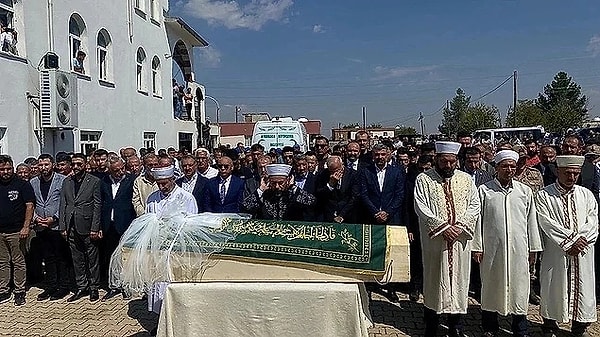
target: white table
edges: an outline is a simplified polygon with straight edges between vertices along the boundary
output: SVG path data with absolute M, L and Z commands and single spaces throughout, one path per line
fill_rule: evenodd
M 251 337 L 301 337 L 312 336 L 335 337 L 368 336 L 368 328 L 372 326 L 368 309 L 368 298 L 362 283 L 290 282 L 208 282 L 204 283 L 171 283 L 167 288 L 159 320 L 158 336 L 164 336 Z

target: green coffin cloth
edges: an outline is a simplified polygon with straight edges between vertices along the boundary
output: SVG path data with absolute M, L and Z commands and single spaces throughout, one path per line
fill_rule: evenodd
M 235 234 L 236 240 L 225 243 L 225 249 L 219 255 L 297 262 L 334 267 L 345 268 L 367 272 L 380 273 L 385 271 L 386 247 L 386 226 L 380 226 L 349 224 L 317 223 L 259 220 L 225 220 L 223 230 Z

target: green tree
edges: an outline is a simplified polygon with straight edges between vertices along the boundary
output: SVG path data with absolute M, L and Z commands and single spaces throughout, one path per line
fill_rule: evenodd
M 489 106 L 483 103 L 479 102 L 474 105 L 469 107 L 464 117 L 460 122 L 459 127 L 459 131 L 472 133 L 477 130 L 482 129 L 495 128 L 499 127 L 500 123 L 498 108 L 494 106 Z
M 400 127 L 396 127 L 394 133 L 395 136 L 405 136 L 416 135 L 417 133 L 415 128 L 414 127 L 398 126 Z
M 377 123 L 373 123 L 371 124 L 366 128 L 382 128 L 382 124 Z
M 439 127 L 439 131 L 444 134 L 450 136 L 454 136 L 460 131 L 461 122 L 465 117 L 467 113 L 470 103 L 471 96 L 466 96 L 464 91 L 459 87 L 456 91 L 456 95 L 449 104 L 449 109 L 448 107 L 444 108 L 443 115 L 442 123 Z
M 539 94 L 536 102 L 537 106 L 541 109 L 545 117 L 546 122 L 545 126 L 547 131 L 556 132 L 563 132 L 569 128 L 580 127 L 587 119 L 587 97 L 582 94 L 580 86 L 571 79 L 566 72 L 561 71 L 556 74 L 552 82 L 544 87 L 544 92 Z
M 507 115 L 505 123 L 506 127 L 527 127 L 541 125 L 546 127 L 546 119 L 544 114 L 541 108 L 537 105 L 535 100 L 529 99 L 524 100 L 519 100 L 517 104 L 516 114 L 514 109 L 510 109 Z
M 342 129 L 354 128 L 359 127 L 359 123 L 352 123 L 350 124 L 346 124 L 342 126 Z

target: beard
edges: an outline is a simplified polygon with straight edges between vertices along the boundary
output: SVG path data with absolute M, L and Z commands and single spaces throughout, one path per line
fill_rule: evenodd
M 447 179 L 451 178 L 454 174 L 455 169 L 442 169 L 435 167 L 436 171 L 442 178 Z

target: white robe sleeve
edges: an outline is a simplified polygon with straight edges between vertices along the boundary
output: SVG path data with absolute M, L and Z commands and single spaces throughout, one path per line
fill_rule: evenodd
M 586 190 L 585 191 L 586 197 L 585 205 L 578 205 L 578 207 L 585 206 L 587 210 L 586 216 L 585 223 L 579 228 L 578 233 L 585 238 L 588 243 L 588 246 L 593 246 L 597 240 L 598 236 L 598 205 L 592 193 Z
M 553 241 L 566 252 L 573 246 L 578 237 L 577 233 L 574 230 L 567 228 L 551 216 L 550 211 L 553 207 L 551 206 L 548 194 L 543 190 L 538 193 L 536 200 L 536 206 L 538 223 L 540 228 L 546 235 L 549 239 Z
M 476 225 L 474 229 L 473 239 L 471 249 L 472 252 L 483 252 L 482 228 L 483 211 L 485 208 L 485 197 L 484 184 L 478 188 L 479 199 L 480 201 L 480 215 L 477 220 Z
M 438 236 L 451 226 L 447 221 L 437 216 L 431 208 L 429 204 L 430 197 L 430 192 L 427 187 L 427 183 L 425 180 L 426 175 L 422 174 L 417 177 L 417 180 L 415 185 L 414 208 L 420 220 L 420 225 L 427 231 L 429 238 L 433 239 Z
M 481 217 L 480 215 L 481 209 L 480 199 L 477 187 L 474 183 L 471 183 L 471 188 L 469 196 L 468 204 L 466 212 L 463 214 L 457 214 L 456 222 L 456 226 L 463 230 L 463 234 L 460 234 L 466 236 L 468 240 L 474 239 L 474 233 L 478 222 Z
M 528 240 L 529 252 L 542 252 L 542 245 L 540 231 L 538 224 L 537 214 L 536 210 L 536 206 L 533 195 L 533 193 L 529 188 L 528 193 L 528 213 L 527 218 Z

